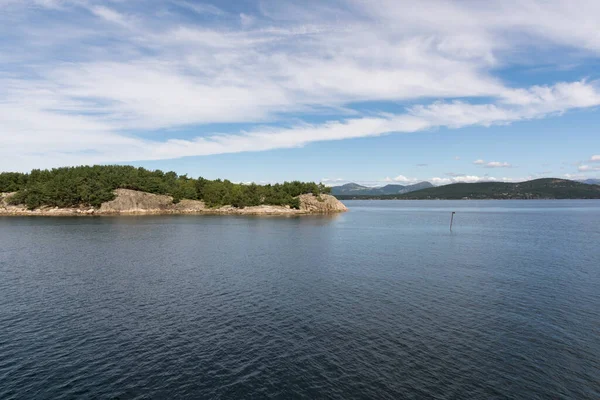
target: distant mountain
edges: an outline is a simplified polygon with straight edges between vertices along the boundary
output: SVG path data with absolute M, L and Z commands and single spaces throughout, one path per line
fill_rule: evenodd
M 569 180 L 550 178 L 546 178 L 518 183 L 503 183 L 493 182 L 471 183 L 458 183 L 416 191 L 398 196 L 385 196 L 380 198 L 417 199 L 600 199 L 600 186 L 587 184 Z
M 587 184 L 600 185 L 600 179 L 588 179 L 584 180 L 580 180 L 580 182 Z
M 403 191 L 399 192 L 402 193 L 409 193 L 411 192 L 435 187 L 434 185 L 429 182 L 425 181 L 416 184 L 405 186 Z
M 335 186 L 331 188 L 331 194 L 334 195 L 341 195 L 352 194 L 363 191 L 368 190 L 372 189 L 371 188 L 353 183 L 349 183 L 341 186 Z
M 375 188 L 371 188 L 368 192 L 367 194 L 373 195 L 376 194 L 384 194 L 382 195 L 391 194 L 396 194 L 404 192 L 405 194 L 406 186 L 402 185 L 394 184 L 389 184 L 382 187 Z
M 381 187 L 368 187 L 352 183 L 344 184 L 346 185 L 332 187 L 331 193 L 335 196 L 347 198 L 356 197 L 379 196 L 404 194 L 423 189 L 434 187 L 430 182 L 421 182 L 413 185 L 405 185 L 391 184 Z

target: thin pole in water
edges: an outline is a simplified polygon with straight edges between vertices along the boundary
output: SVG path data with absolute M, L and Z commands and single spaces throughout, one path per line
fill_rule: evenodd
M 452 231 L 453 219 L 455 212 L 453 212 L 452 211 L 451 216 L 450 231 Z

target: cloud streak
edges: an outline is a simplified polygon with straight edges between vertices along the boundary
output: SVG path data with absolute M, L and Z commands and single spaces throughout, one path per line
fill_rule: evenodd
M 586 165 L 582 165 L 578 167 L 578 171 L 581 172 L 593 172 L 600 171 L 600 166 L 592 166 Z
M 73 164 L 99 162 L 123 162 L 139 160 L 157 160 L 191 156 L 198 156 L 299 147 L 316 142 L 378 136 L 391 133 L 412 133 L 440 127 L 457 128 L 476 125 L 488 126 L 541 117 L 549 113 L 569 111 L 569 105 L 562 102 L 556 105 L 544 104 L 541 111 L 528 105 L 473 105 L 462 102 L 443 103 L 437 102 L 426 106 L 420 105 L 408 109 L 404 114 L 384 114 L 373 117 L 354 118 L 317 124 L 301 124 L 286 128 L 268 126 L 236 134 L 213 135 L 191 139 L 171 139 L 162 141 L 144 139 L 118 133 L 124 127 L 128 127 L 131 122 L 127 117 L 116 119 L 104 116 L 94 118 L 53 113 L 47 111 L 4 107 L 0 113 L 0 118 L 12 134 L 0 136 L 2 168 L 22 164 L 28 169 L 32 163 L 61 164 Z M 505 168 L 511 165 L 507 163 L 478 161 L 474 163 L 489 168 Z M 76 109 L 86 105 L 75 103 L 71 105 Z M 159 117 L 147 115 L 149 119 Z M 44 154 L 43 159 L 39 155 L 40 151 Z M 573 108 L 580 104 L 575 102 Z
M 486 162 L 485 160 L 479 159 L 473 162 L 474 166 L 475 165 L 481 166 L 485 168 L 510 168 L 514 167 L 510 163 L 506 162 L 502 162 L 494 161 Z
M 598 2 L 587 2 L 587 7 L 567 7 L 558 0 L 513 2 L 493 1 L 484 3 L 437 1 L 435 14 L 401 1 L 310 2 L 304 7 L 290 1 L 263 1 L 258 14 L 230 13 L 210 5 L 174 0 L 166 9 L 142 8 L 124 2 L 25 0 L 21 2 L 1 0 L 0 33 L 11 39 L 2 43 L 0 53 L 10 61 L 0 76 L 0 169 L 21 170 L 62 165 L 153 160 L 298 147 L 318 142 L 377 136 L 394 133 L 414 133 L 433 129 L 499 125 L 563 114 L 568 111 L 600 105 L 598 82 L 584 80 L 518 88 L 510 87 L 493 75 L 493 69 L 503 64 L 519 61 L 515 54 L 540 42 L 570 47 L 586 54 L 600 53 L 600 42 L 593 27 L 600 25 Z M 413 105 L 392 113 L 366 112 L 354 104 L 375 101 L 406 101 Z M 261 124 L 255 128 L 237 131 L 188 134 L 204 124 Z M 32 12 L 47 16 L 38 26 L 30 26 L 24 22 Z M 488 168 L 508 168 L 511 164 L 495 161 L 479 164 Z M 329 122 L 306 123 L 310 116 L 327 114 Z M 189 14 L 214 17 L 195 24 Z M 568 21 L 588 21 L 576 26 Z
M 486 168 L 512 168 L 512 166 L 510 163 L 504 162 L 492 161 L 487 163 L 483 166 Z

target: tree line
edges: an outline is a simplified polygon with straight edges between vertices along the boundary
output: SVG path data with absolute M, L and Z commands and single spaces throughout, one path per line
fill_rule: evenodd
M 298 195 L 311 193 L 317 196 L 331 191 L 321 183 L 295 181 L 263 185 L 234 183 L 228 180 L 210 180 L 200 177 L 196 179 L 173 172 L 153 171 L 142 168 L 112 165 L 104 166 L 89 166 L 67 167 L 44 170 L 35 169 L 28 173 L 0 173 L 0 192 L 17 192 L 9 199 L 12 204 L 25 204 L 30 210 L 41 206 L 68 207 L 81 205 L 98 207 L 104 202 L 113 200 L 115 196 L 113 190 L 120 188 L 136 190 L 156 194 L 171 195 L 176 203 L 184 199 L 203 200 L 209 208 L 230 205 L 240 208 L 261 205 L 279 205 L 300 208 Z

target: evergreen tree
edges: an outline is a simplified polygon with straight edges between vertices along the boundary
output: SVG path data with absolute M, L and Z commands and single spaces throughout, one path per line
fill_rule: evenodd
M 321 184 L 296 181 L 273 185 L 235 184 L 228 180 L 210 180 L 200 177 L 196 180 L 185 175 L 179 176 L 174 172 L 152 171 L 142 168 L 112 165 L 106 166 L 95 165 L 59 168 L 48 170 L 33 169 L 29 174 L 17 173 L 0 173 L 0 192 L 18 192 L 10 199 L 13 204 L 25 204 L 31 209 L 43 206 L 61 207 L 80 206 L 99 206 L 103 203 L 114 199 L 114 190 L 120 188 L 142 191 L 155 194 L 168 195 L 173 197 L 174 203 L 184 199 L 202 200 L 210 207 L 229 205 L 240 208 L 265 204 L 287 206 L 298 209 L 300 205 L 297 196 L 308 193 L 318 196 L 322 193 L 329 193 L 330 189 Z

